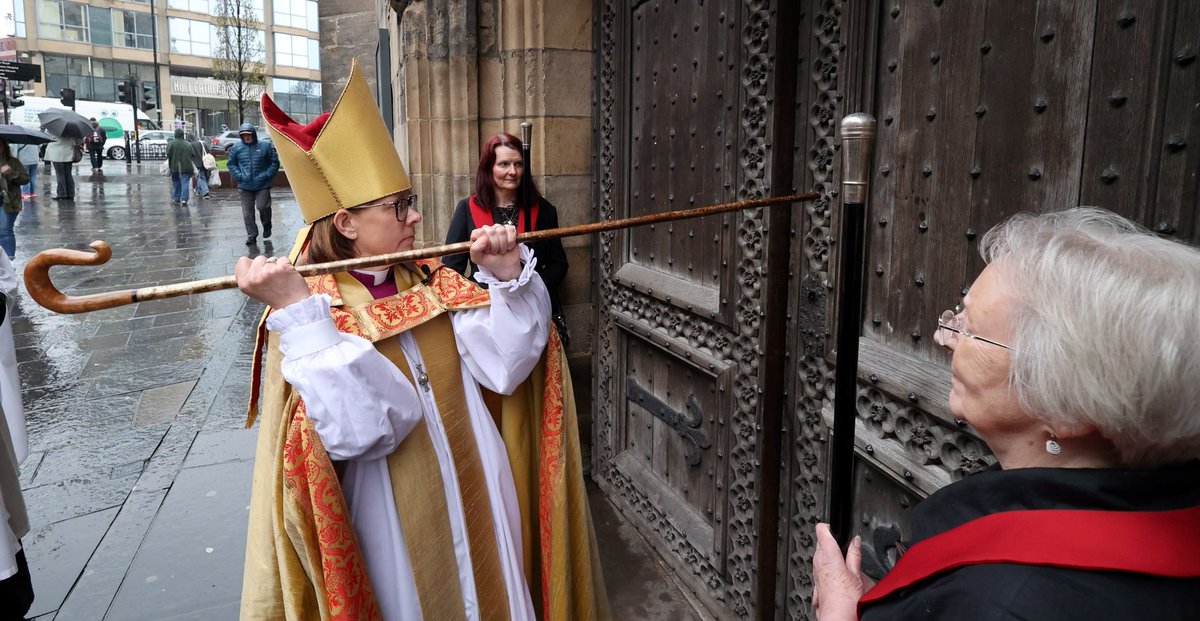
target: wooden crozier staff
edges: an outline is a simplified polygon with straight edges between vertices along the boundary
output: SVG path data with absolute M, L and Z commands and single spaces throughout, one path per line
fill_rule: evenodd
M 236 288 L 238 283 L 233 275 L 175 284 L 70 297 L 54 287 L 48 271 L 56 265 L 103 265 L 112 257 L 111 247 L 105 241 L 95 241 L 89 245 L 95 252 L 64 249 L 51 249 L 40 252 L 31 259 L 24 269 L 26 289 L 38 304 L 57 313 L 73 314 L 117 307 L 133 303 Z M 816 191 L 799 194 L 718 204 L 702 207 L 525 233 L 517 236 L 517 242 L 529 242 L 616 230 L 648 224 L 693 218 L 746 209 L 814 200 L 820 196 Z M 297 272 L 306 277 L 395 264 L 459 253 L 468 252 L 472 241 L 454 243 L 394 253 L 317 264 L 296 266 Z

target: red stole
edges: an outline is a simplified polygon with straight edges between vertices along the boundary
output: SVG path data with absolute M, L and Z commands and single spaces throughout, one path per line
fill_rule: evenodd
M 473 193 L 469 198 L 469 208 L 474 228 L 495 224 L 491 209 L 483 206 L 476 200 L 476 196 Z M 531 231 L 536 225 L 539 205 L 535 202 L 529 210 L 529 216 L 534 224 L 528 226 L 525 220 L 526 210 L 522 208 L 518 208 L 518 216 L 517 231 L 520 233 Z
M 975 519 L 915 544 L 904 553 L 891 571 L 859 600 L 859 610 L 917 582 L 946 571 L 969 565 L 992 563 L 1009 563 L 1081 569 L 1122 571 L 1169 577 L 1200 577 L 1200 506 L 1183 509 L 1164 511 L 1030 510 L 1000 512 Z

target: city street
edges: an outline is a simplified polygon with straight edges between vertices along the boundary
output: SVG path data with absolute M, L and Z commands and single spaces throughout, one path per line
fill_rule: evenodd
M 37 595 L 30 618 L 68 620 L 237 619 L 251 468 L 257 429 L 243 429 L 253 335 L 262 307 L 235 290 L 139 304 L 79 315 L 58 315 L 39 307 L 23 290 L 13 322 L 31 448 L 21 478 L 33 531 L 23 539 Z M 42 168 L 35 199 L 27 202 L 16 224 L 18 272 L 36 251 L 61 247 L 83 249 L 95 239 L 112 245 L 113 259 L 101 267 L 58 267 L 52 274 L 59 289 L 75 296 L 228 275 L 239 256 L 286 254 L 302 221 L 289 190 L 274 189 L 274 238 L 248 247 L 235 191 L 214 189 L 212 200 L 191 200 L 186 207 L 171 207 L 168 178 L 156 174 L 158 163 L 105 162 L 103 176 L 76 175 L 76 201 L 52 201 L 53 174 Z M 688 619 L 702 616 L 640 537 L 601 494 L 591 496 L 615 619 Z

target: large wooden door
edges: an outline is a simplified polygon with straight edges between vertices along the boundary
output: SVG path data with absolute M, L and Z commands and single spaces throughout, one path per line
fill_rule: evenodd
M 1177 0 L 1042 0 L 1035 2 L 940 0 L 894 0 L 886 3 L 806 1 L 807 19 L 800 26 L 798 99 L 809 103 L 798 112 L 796 179 L 832 195 L 796 223 L 799 242 L 793 248 L 792 340 L 795 398 L 785 438 L 784 510 L 779 553 L 783 573 L 775 605 L 780 618 L 808 618 L 813 524 L 827 515 L 825 476 L 836 352 L 832 352 L 833 308 L 829 284 L 834 281 L 836 152 L 833 125 L 846 111 L 869 110 L 879 121 L 868 216 L 868 259 L 859 377 L 855 517 L 864 542 L 864 569 L 879 574 L 895 560 L 891 544 L 908 534 L 910 510 L 922 496 L 993 463 L 987 448 L 971 429 L 957 423 L 946 407 L 949 355 L 931 341 L 938 313 L 955 305 L 983 266 L 977 243 L 988 229 L 1013 213 L 1096 205 L 1125 215 L 1157 231 L 1195 242 L 1198 236 L 1198 200 L 1200 80 L 1195 59 L 1200 33 L 1200 3 Z
M 1129 216 L 1159 232 L 1195 241 L 1200 234 L 1197 187 L 1200 87 L 1195 60 L 1200 32 L 1200 4 L 1181 0 L 1043 0 L 1021 3 L 993 0 L 800 1 L 602 0 L 597 6 L 597 202 L 600 218 L 613 218 L 812 188 L 823 198 L 783 215 L 761 212 L 602 236 L 596 248 L 599 293 L 594 385 L 596 399 L 594 473 L 602 488 L 715 612 L 732 617 L 808 617 L 812 527 L 827 515 L 827 450 L 836 355 L 832 348 L 838 192 L 838 122 L 845 113 L 867 110 L 879 120 L 868 222 L 867 296 L 862 330 L 855 485 L 856 519 L 867 545 L 864 567 L 878 575 L 893 561 L 892 542 L 907 535 L 911 509 L 924 495 L 992 463 L 986 445 L 947 411 L 948 356 L 931 342 L 937 314 L 954 306 L 982 267 L 977 241 L 986 230 L 1012 213 L 1094 204 Z
M 593 473 L 603 490 L 715 613 L 746 618 L 755 612 L 760 561 L 774 562 L 774 532 L 778 464 L 776 435 L 762 441 L 772 396 L 781 412 L 781 391 L 764 398 L 763 385 L 784 378 L 783 312 L 767 313 L 767 301 L 786 296 L 786 278 L 774 276 L 769 258 L 775 251 L 774 271 L 786 272 L 787 212 L 755 211 L 655 226 L 601 236 L 597 248 L 599 290 L 594 385 L 596 405 Z M 789 152 L 792 133 L 772 121 L 775 78 L 769 32 L 779 18 L 769 3 L 690 0 L 607 0 L 598 5 L 597 202 L 602 220 L 764 196 L 770 191 L 772 148 Z

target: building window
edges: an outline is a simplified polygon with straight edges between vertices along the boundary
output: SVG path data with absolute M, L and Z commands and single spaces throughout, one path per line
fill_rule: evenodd
M 212 57 L 214 34 L 210 23 L 173 17 L 168 20 L 171 52 L 190 55 Z
M 309 30 L 314 32 L 318 32 L 318 19 L 317 2 L 310 0 L 275 0 L 274 5 L 274 14 L 275 24 L 281 26 L 287 26 Z
M 113 29 L 115 45 L 130 48 L 153 49 L 153 20 L 151 14 L 142 12 L 126 10 L 114 11 Z
M 169 8 L 195 12 L 211 15 L 214 13 L 212 0 L 168 0 L 167 4 Z
M 39 0 L 37 5 L 38 19 L 38 37 L 78 42 L 90 42 L 89 30 L 88 7 L 81 3 L 64 0 Z
M 307 123 L 321 114 L 321 98 L 322 94 L 320 82 L 312 81 L 296 80 L 274 77 L 272 81 L 273 98 L 279 107 L 294 119 L 302 123 Z
M 275 63 L 279 65 L 312 69 L 319 69 L 319 42 L 315 39 L 291 35 L 283 33 L 275 33 Z
M 43 69 L 48 93 L 56 94 L 63 88 L 69 87 L 75 89 L 77 99 L 82 100 L 109 102 L 117 102 L 117 83 L 126 79 L 131 75 L 137 76 L 145 85 L 156 88 L 153 66 L 87 58 L 60 56 L 45 54 L 43 58 Z
M 13 3 L 13 13 L 15 28 L 15 36 L 18 38 L 22 38 L 27 36 L 25 15 L 24 10 L 24 3 L 19 0 Z
M 211 8 L 204 11 L 218 20 L 225 18 L 234 18 L 251 19 L 261 24 L 264 20 L 264 13 L 263 0 L 253 0 L 249 5 L 250 15 L 244 15 L 245 0 L 169 0 L 169 6 L 174 7 L 179 4 L 195 3 L 199 1 L 210 1 Z

